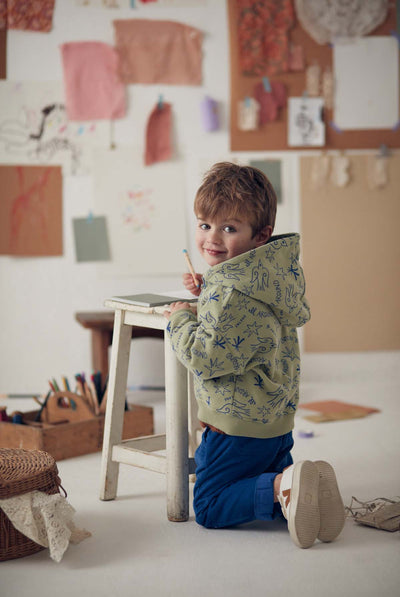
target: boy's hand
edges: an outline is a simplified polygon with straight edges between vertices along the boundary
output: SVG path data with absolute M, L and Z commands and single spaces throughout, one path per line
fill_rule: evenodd
M 186 289 L 191 292 L 194 296 L 199 296 L 201 291 L 202 278 L 202 274 L 196 273 L 196 278 L 198 286 L 196 286 L 195 281 L 194 283 L 193 277 L 190 273 L 187 273 L 183 274 L 183 283 Z
M 172 313 L 173 313 L 180 310 L 188 309 L 194 312 L 196 312 L 196 311 L 191 304 L 185 301 L 177 301 L 179 302 L 172 303 L 170 304 L 168 309 L 163 312 L 164 318 L 165 316 L 168 320 Z

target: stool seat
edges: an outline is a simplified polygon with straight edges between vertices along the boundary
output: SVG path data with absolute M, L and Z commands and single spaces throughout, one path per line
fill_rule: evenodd
M 6 499 L 37 490 L 52 495 L 60 492 L 61 483 L 56 463 L 53 457 L 45 451 L 5 448 L 0 448 L 0 499 Z M 45 548 L 36 543 L 17 530 L 0 507 L 0 561 L 18 558 L 30 555 Z

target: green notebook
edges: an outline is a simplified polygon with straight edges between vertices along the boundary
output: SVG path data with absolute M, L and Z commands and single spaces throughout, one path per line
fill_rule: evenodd
M 177 301 L 194 302 L 198 301 L 196 297 L 190 298 L 183 298 L 166 296 L 158 294 L 145 293 L 143 294 L 139 294 L 123 296 L 115 296 L 111 298 L 111 300 L 140 306 L 149 307 L 153 307 L 166 305 Z

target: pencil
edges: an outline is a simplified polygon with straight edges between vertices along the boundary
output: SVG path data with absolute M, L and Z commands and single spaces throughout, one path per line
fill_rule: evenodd
M 192 264 L 190 258 L 186 249 L 183 249 L 184 256 L 186 260 L 188 267 L 193 279 L 194 283 L 198 289 L 200 286 L 196 277 L 196 275 Z

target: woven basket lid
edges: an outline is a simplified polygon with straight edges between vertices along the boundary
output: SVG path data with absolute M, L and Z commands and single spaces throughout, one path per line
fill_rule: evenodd
M 49 485 L 60 484 L 56 463 L 53 457 L 45 451 L 33 450 L 0 448 L 0 499 L 4 499 L 25 493 L 35 490 L 40 490 L 45 491 Z

